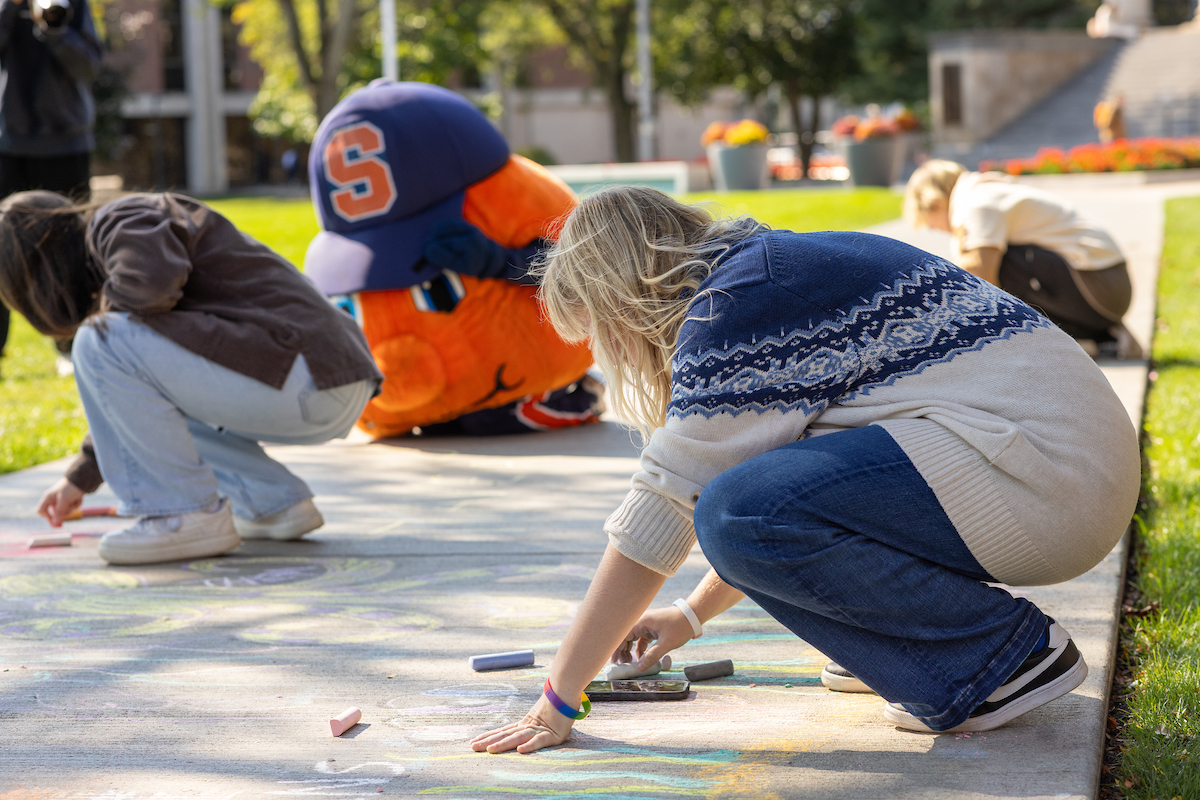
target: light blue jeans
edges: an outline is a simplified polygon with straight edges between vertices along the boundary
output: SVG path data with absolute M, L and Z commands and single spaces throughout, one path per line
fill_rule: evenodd
M 877 425 L 804 439 L 753 458 L 722 474 L 705 488 L 695 510 L 695 528 L 704 554 L 720 577 L 755 600 L 767 613 L 862 680 L 888 701 L 899 703 L 936 731 L 958 725 L 1013 673 L 1034 648 L 1046 627 L 1046 618 L 1034 604 L 984 582 L 993 580 L 970 553 L 928 485 L 897 443 Z
M 375 390 L 375 381 L 364 381 L 323 391 L 316 390 L 303 355 L 297 358 L 281 391 L 209 361 L 119 313 L 104 314 L 104 329 L 87 324 L 77 331 L 72 352 L 77 386 L 88 421 L 101 474 L 120 500 L 119 511 L 124 516 L 165 516 L 210 508 L 220 495 L 230 497 L 235 514 L 252 521 L 266 517 L 313 496 L 306 483 L 265 453 L 259 441 L 281 444 L 316 444 L 347 435 Z

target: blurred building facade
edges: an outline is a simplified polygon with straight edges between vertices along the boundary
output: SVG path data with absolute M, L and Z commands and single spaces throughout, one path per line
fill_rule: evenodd
M 1085 30 L 996 30 L 954 31 L 929 36 L 930 105 L 934 154 L 972 165 L 983 159 L 1027 157 L 1044 147 L 1066 148 L 1099 140 L 1092 113 L 1100 101 L 1120 103 L 1128 136 L 1200 136 L 1200 21 L 1155 27 L 1149 0 L 1111 0 L 1103 5 Z
M 108 67 L 121 76 L 124 92 L 119 107 L 119 130 L 96 153 L 94 173 L 119 175 L 126 189 L 182 189 L 197 195 L 214 195 L 242 186 L 284 182 L 289 177 L 280 159 L 291 144 L 255 135 L 248 111 L 264 75 L 238 41 L 230 10 L 204 0 L 115 0 L 105 10 Z M 483 106 L 501 109 L 494 121 L 515 151 L 528 152 L 558 164 L 606 163 L 615 160 L 614 136 L 605 93 L 592 87 L 587 75 L 570 65 L 565 48 L 554 48 L 536 54 L 522 67 L 522 88 L 505 86 L 493 79 L 477 90 L 453 86 Z M 762 116 L 762 101 L 751 105 L 741 92 L 729 89 L 715 91 L 704 105 L 689 109 L 661 95 L 656 100 L 656 156 L 663 160 L 702 161 L 701 133 L 710 122 Z M 297 147 L 302 181 L 307 149 Z
M 278 156 L 287 145 L 255 136 L 247 113 L 263 75 L 237 40 L 237 31 L 230 18 L 230 10 L 202 0 L 117 0 L 106 9 L 107 47 L 106 63 L 122 77 L 123 90 L 119 108 L 120 130 L 97 154 L 95 171 L 119 174 L 126 188 L 179 188 L 195 194 L 216 194 L 234 187 L 284 179 Z

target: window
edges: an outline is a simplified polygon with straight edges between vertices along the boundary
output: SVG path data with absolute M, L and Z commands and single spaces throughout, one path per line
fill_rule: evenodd
M 942 94 L 942 111 L 943 123 L 948 126 L 959 126 L 963 123 L 962 94 L 962 68 L 960 63 L 944 63 L 941 72 Z

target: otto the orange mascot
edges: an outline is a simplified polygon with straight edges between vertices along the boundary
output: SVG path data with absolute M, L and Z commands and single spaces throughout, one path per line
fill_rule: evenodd
M 348 96 L 321 122 L 310 156 L 311 189 L 323 229 L 308 247 L 305 272 L 359 322 L 385 379 L 381 392 L 364 410 L 358 426 L 377 438 L 413 432 L 487 434 L 541 430 L 595 421 L 602 409 L 600 383 L 585 375 L 593 360 L 586 346 L 564 344 L 545 320 L 527 272 L 532 261 L 556 235 L 556 224 L 577 202 L 570 188 L 537 164 L 510 153 L 504 139 L 478 110 L 458 94 L 429 84 L 379 81 Z

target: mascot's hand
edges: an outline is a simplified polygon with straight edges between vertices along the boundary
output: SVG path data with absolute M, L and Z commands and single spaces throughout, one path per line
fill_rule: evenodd
M 436 270 L 448 270 L 481 278 L 492 277 L 504 277 L 508 259 L 508 250 L 492 240 L 476 227 L 460 219 L 442 220 L 436 224 L 424 244 L 423 254 L 427 264 Z
M 529 270 L 541 254 L 546 244 L 539 238 L 522 248 L 506 248 L 491 239 L 478 228 L 460 219 L 439 221 L 433 228 L 423 247 L 424 267 L 431 267 L 435 271 L 448 270 L 475 277 L 504 279 L 527 285 L 536 285 L 535 280 L 528 275 Z

